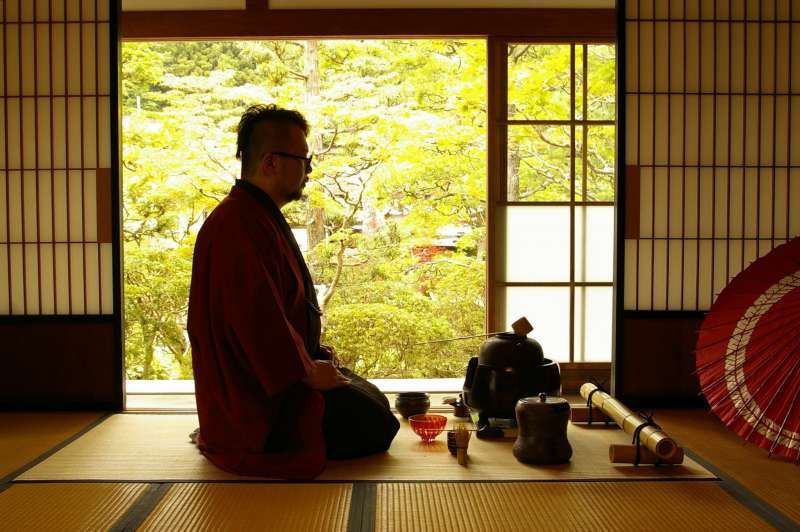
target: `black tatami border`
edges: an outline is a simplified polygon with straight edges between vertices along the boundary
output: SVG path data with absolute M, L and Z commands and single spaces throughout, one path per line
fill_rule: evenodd
M 352 484 L 350 507 L 347 528 L 347 532 L 373 532 L 375 524 L 375 514 L 377 494 L 377 482 L 371 481 L 359 481 Z
M 109 532 L 132 532 L 138 529 L 152 512 L 158 504 L 164 497 L 172 484 L 170 483 L 149 483 L 146 489 L 123 515 L 119 518 L 115 524 L 110 527 Z
M 5 476 L 0 479 L 0 493 L 4 491 L 10 487 L 14 479 L 40 463 L 79 438 L 114 415 L 111 411 L 102 415 L 74 434 L 56 445 L 33 460 Z

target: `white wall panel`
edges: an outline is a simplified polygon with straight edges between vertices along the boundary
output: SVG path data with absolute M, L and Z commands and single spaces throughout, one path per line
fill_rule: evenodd
M 173 10 L 241 10 L 246 8 L 246 0 L 141 0 L 122 0 L 122 11 L 129 11 Z
M 6 244 L 0 244 L 0 314 L 6 315 L 11 314 L 9 296 L 10 290 L 8 281 L 9 271 L 9 246 Z
M 20 139 L 22 151 L 22 168 L 36 168 L 36 113 L 35 98 L 23 97 L 21 100 L 22 105 L 21 116 L 21 132 Z M 26 91 L 25 96 L 30 95 L 34 91 Z
M 668 286 L 667 300 L 665 308 L 680 308 L 683 289 L 682 283 L 684 255 L 683 243 L 679 240 L 671 240 L 667 240 L 668 264 L 668 271 L 667 288 Z
M 684 182 L 682 169 L 667 168 L 668 177 L 669 201 L 670 207 L 668 211 L 668 232 L 666 236 L 670 238 L 680 238 L 685 229 L 684 224 L 684 219 L 681 213 L 684 206 Z
M 83 261 L 86 270 L 85 273 L 87 280 L 99 280 L 99 267 L 98 244 L 92 243 L 83 245 Z M 101 314 L 100 301 L 100 282 L 88 282 L 86 286 L 86 307 L 85 312 L 88 314 Z
M 24 171 L 22 174 L 22 188 L 23 196 L 21 201 L 23 208 L 22 214 L 23 224 L 23 238 L 25 242 L 37 242 L 37 236 L 38 221 L 37 216 L 37 177 L 35 171 Z
M 24 244 L 23 251 L 23 257 L 25 268 L 25 306 L 26 304 L 25 312 L 31 314 L 40 314 L 39 281 L 39 265 L 38 246 L 35 244 Z
M 614 0 L 269 0 L 270 9 L 345 9 L 388 8 L 614 8 Z M 169 5 L 180 1 L 183 5 L 203 3 L 185 0 L 172 0 Z M 237 0 L 214 0 L 215 2 L 232 4 Z M 147 1 L 155 4 L 152 0 L 135 0 L 137 3 Z M 129 6 L 134 0 L 127 0 Z M 125 0 L 122 7 L 126 10 L 125 5 Z
M 7 175 L 8 182 L 7 185 L 8 201 L 7 212 L 9 232 L 9 241 L 16 243 L 23 241 L 23 204 L 22 181 L 21 171 L 10 171 Z
M 6 194 L 7 186 L 7 172 L 3 171 L 0 171 L 0 205 L 7 205 L 7 198 Z M 0 242 L 7 242 L 9 239 L 8 234 L 7 209 L 0 218 Z
M 67 176 L 66 170 L 54 170 L 53 205 L 53 213 L 55 220 L 55 231 L 54 242 L 65 242 L 70 239 L 67 232 L 68 222 Z
M 50 28 L 52 48 L 52 59 L 49 65 L 51 71 L 53 95 L 66 95 L 66 63 L 65 59 L 66 53 L 66 24 L 52 24 Z
M 82 172 L 79 170 L 70 170 L 67 174 L 67 211 L 68 235 L 69 241 L 83 241 L 84 237 L 83 226 L 83 187 Z
M 113 310 L 114 297 L 113 286 L 112 270 L 111 266 L 113 262 L 112 244 L 103 242 L 100 246 L 100 263 L 102 266 L 100 274 L 101 278 L 101 312 L 104 314 L 111 314 Z
M 24 314 L 26 310 L 25 307 L 25 279 L 23 255 L 23 245 L 19 244 L 10 244 L 9 249 L 9 264 L 11 283 L 10 297 L 11 299 L 11 313 L 16 314 Z
M 36 98 L 35 108 L 36 120 L 35 132 L 36 136 L 36 154 L 37 159 L 36 163 L 38 168 L 52 168 L 51 152 L 52 146 L 52 137 L 50 125 L 51 102 L 50 98 L 42 97 Z
M 80 17 L 81 10 L 80 7 L 82 2 L 79 0 L 66 0 L 66 19 L 70 21 L 77 21 Z
M 37 177 L 38 187 L 37 193 L 38 199 L 35 211 L 38 215 L 38 220 L 39 240 L 42 242 L 52 242 L 53 238 L 53 217 L 54 213 L 52 207 L 53 202 L 52 189 L 52 171 L 46 170 L 40 170 Z
M 85 170 L 83 173 L 83 190 L 84 236 L 83 240 L 88 241 L 96 242 L 98 237 L 97 224 L 97 199 L 96 176 L 96 171 L 92 170 Z
M 85 266 L 83 250 L 83 244 L 68 244 L 69 274 L 70 299 L 72 307 L 71 313 L 76 314 L 85 314 L 85 296 L 86 294 L 84 286 L 85 274 L 84 270 Z
M 55 261 L 56 279 L 55 283 L 56 289 L 56 314 L 69 314 L 73 312 L 70 303 L 70 291 L 71 293 L 70 275 L 69 244 L 55 244 Z

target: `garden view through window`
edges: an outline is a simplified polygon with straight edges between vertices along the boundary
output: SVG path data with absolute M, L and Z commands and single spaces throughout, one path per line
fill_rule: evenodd
M 323 342 L 335 346 L 343 363 L 368 378 L 463 377 L 467 359 L 477 353 L 483 339 L 430 343 L 439 339 L 485 333 L 487 292 L 505 303 L 498 306 L 506 324 L 525 313 L 549 356 L 559 361 L 610 360 L 614 176 L 614 46 L 510 45 L 508 70 L 508 153 L 505 279 L 487 287 L 487 101 L 486 40 L 409 40 L 339 40 L 124 43 L 122 49 L 123 214 L 126 372 L 129 379 L 192 379 L 191 352 L 185 328 L 193 242 L 203 221 L 240 175 L 235 156 L 235 128 L 242 111 L 252 103 L 273 103 L 302 111 L 311 125 L 309 144 L 315 163 L 304 199 L 283 209 L 309 264 L 323 309 Z

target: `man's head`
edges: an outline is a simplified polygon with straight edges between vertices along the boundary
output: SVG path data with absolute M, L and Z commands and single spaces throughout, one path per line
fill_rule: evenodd
M 246 110 L 239 123 L 237 130 L 237 148 L 236 157 L 241 160 L 241 178 L 252 182 L 266 191 L 279 206 L 301 197 L 311 166 L 306 139 L 308 125 L 304 117 L 297 111 L 285 109 L 272 105 L 253 105 Z

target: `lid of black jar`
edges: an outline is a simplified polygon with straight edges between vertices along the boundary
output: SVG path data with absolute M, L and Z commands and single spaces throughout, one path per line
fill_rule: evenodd
M 538 396 L 526 397 L 519 399 L 517 407 L 518 406 L 525 409 L 536 409 L 559 410 L 570 404 L 568 402 L 564 397 L 548 396 L 543 393 Z

